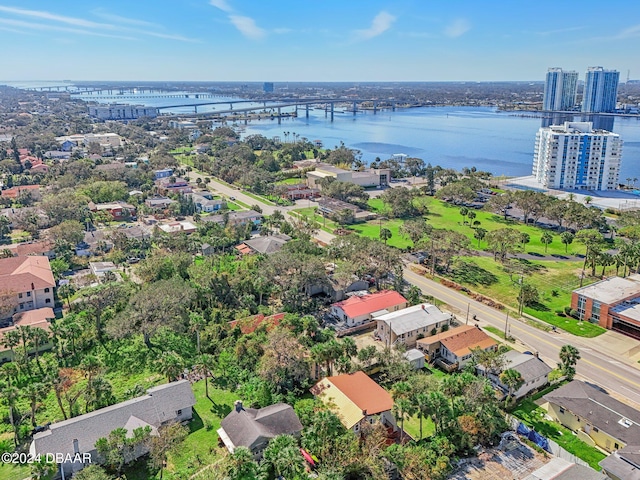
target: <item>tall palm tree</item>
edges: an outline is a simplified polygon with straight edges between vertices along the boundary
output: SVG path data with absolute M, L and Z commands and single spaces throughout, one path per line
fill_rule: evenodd
M 507 369 L 502 372 L 499 377 L 501 382 L 508 388 L 508 393 L 505 399 L 505 409 L 509 402 L 516 391 L 521 387 L 524 382 L 524 378 L 522 377 L 521 373 L 514 369 Z
M 579 352 L 577 348 L 571 345 L 563 345 L 559 353 L 560 362 L 558 366 L 561 371 L 566 377 L 568 380 L 572 380 L 575 375 L 575 366 L 577 362 L 581 357 Z
M 38 406 L 38 402 L 45 399 L 49 392 L 51 388 L 51 386 L 45 383 L 37 382 L 29 383 L 24 389 L 24 393 L 25 397 L 29 400 L 30 404 L 30 414 L 32 426 L 37 426 L 35 415 L 36 417 L 36 411 Z

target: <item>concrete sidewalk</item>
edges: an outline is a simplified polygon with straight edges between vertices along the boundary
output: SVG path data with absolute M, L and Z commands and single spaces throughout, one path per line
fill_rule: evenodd
M 591 339 L 582 339 L 592 345 L 594 350 L 602 352 L 612 357 L 623 361 L 636 368 L 640 368 L 640 341 L 634 339 L 617 332 L 612 331 L 608 331 L 603 334 Z

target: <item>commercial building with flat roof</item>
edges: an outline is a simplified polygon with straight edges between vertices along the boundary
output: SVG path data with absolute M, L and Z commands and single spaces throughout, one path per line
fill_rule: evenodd
M 582 320 L 597 323 L 602 327 L 623 333 L 640 340 L 640 274 L 635 274 L 625 278 L 613 277 L 572 291 L 571 309 L 578 311 L 578 317 Z

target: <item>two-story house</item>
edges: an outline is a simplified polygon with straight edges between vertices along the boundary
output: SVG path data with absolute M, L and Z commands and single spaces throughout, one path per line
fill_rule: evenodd
M 402 309 L 406 307 L 408 302 L 402 295 L 395 291 L 386 290 L 371 294 L 363 295 L 354 295 L 345 300 L 335 303 L 331 305 L 331 314 L 343 321 L 345 321 L 348 327 L 359 325 L 371 320 L 373 317 L 382 315 Z
M 435 305 L 424 303 L 375 317 L 376 325 L 376 337 L 381 339 L 384 345 L 389 346 L 394 346 L 398 344 L 403 344 L 410 349 L 416 346 L 416 341 L 420 338 L 433 335 L 442 330 L 443 327 L 448 328 L 452 319 L 452 315 L 439 310 Z
M 19 256 L 8 258 L 0 259 L 0 326 L 7 326 L 11 323 L 9 319 L 16 313 L 47 307 L 54 307 L 54 292 L 55 282 L 47 256 Z

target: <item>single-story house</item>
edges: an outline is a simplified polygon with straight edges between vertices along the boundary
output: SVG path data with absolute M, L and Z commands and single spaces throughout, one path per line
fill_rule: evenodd
M 30 448 L 31 455 L 60 454 L 71 457 L 72 461 L 60 465 L 66 475 L 80 470 L 90 463 L 97 463 L 99 459 L 95 445 L 99 438 L 106 438 L 115 428 L 126 428 L 130 436 L 135 428 L 151 427 L 152 435 L 157 435 L 157 430 L 160 426 L 173 422 L 184 422 L 192 419 L 192 408 L 196 402 L 190 383 L 186 380 L 181 380 L 148 389 L 145 395 L 60 422 L 51 424 L 47 429 L 34 435 Z M 89 462 L 75 461 L 74 454 L 88 454 Z M 139 456 L 147 452 L 146 448 L 136 452 Z
M 376 337 L 381 339 L 384 344 L 389 347 L 399 344 L 404 344 L 408 348 L 414 348 L 418 338 L 433 335 L 443 328 L 448 328 L 452 319 L 452 315 L 441 311 L 435 305 L 424 303 L 375 317 L 376 325 Z
M 365 423 L 372 424 L 376 421 L 380 421 L 384 426 L 396 429 L 396 423 L 392 411 L 394 402 L 390 394 L 362 371 L 358 372 L 323 378 L 310 391 L 339 417 L 342 424 L 348 429 L 359 432 Z
M 250 223 L 257 227 L 261 222 L 263 215 L 252 210 L 248 210 L 246 211 L 234 211 L 227 214 L 220 214 L 205 216 L 201 217 L 201 221 L 206 222 L 214 222 L 220 225 L 225 225 L 225 218 L 227 219 L 228 225 L 234 226 L 241 225 L 245 225 Z
M 627 446 L 618 450 L 599 462 L 599 465 L 607 476 L 608 479 L 615 480 L 640 480 L 640 446 L 635 445 L 631 446 Z
M 255 459 L 260 459 L 264 450 L 272 438 L 283 434 L 299 436 L 303 428 L 301 423 L 292 407 L 284 403 L 275 404 L 260 409 L 246 408 L 239 399 L 234 405 L 234 409 L 221 421 L 221 427 L 216 431 L 231 454 L 238 447 L 243 446 L 248 448 L 253 454 Z
M 251 253 L 269 255 L 275 253 L 281 250 L 284 245 L 292 239 L 288 235 L 282 234 L 275 235 L 261 236 L 247 240 L 235 247 L 241 254 L 253 254 Z
M 578 438 L 590 445 L 599 447 L 608 452 L 619 450 L 627 446 L 640 445 L 640 412 L 610 396 L 601 389 L 577 380 L 573 381 L 547 394 L 543 398 L 546 403 L 541 406 L 547 410 L 549 416 L 577 434 Z
M 106 272 L 113 272 L 117 270 L 117 268 L 114 263 L 109 261 L 110 262 L 89 262 L 89 266 L 93 274 L 99 279 L 105 276 Z
M 176 202 L 176 201 L 164 196 L 154 196 L 145 200 L 145 203 L 149 208 L 162 210 L 168 208 L 169 205 Z
M 119 201 L 120 202 L 102 203 L 96 204 L 92 202 L 89 203 L 89 210 L 93 212 L 103 211 L 107 211 L 111 216 L 115 220 L 120 220 L 136 216 L 136 209 L 134 205 Z
M 503 356 L 505 363 L 503 371 L 510 369 L 516 370 L 521 374 L 523 381 L 522 385 L 514 394 L 516 399 L 522 398 L 530 392 L 542 387 L 549 382 L 548 375 L 553 370 L 536 355 L 526 354 L 512 350 L 505 353 Z M 509 392 L 509 388 L 501 382 L 499 374 L 489 373 L 487 376 L 492 383 L 499 388 L 506 394 Z
M 42 240 L 40 241 L 35 241 L 17 244 L 11 244 L 0 246 L 0 250 L 8 250 L 15 256 L 40 255 L 44 255 L 50 260 L 56 257 L 53 242 Z
M 182 221 L 177 221 L 166 224 L 159 225 L 158 228 L 164 232 L 169 234 L 184 233 L 190 234 L 197 230 L 197 226 L 189 221 L 184 220 Z
M 484 350 L 496 350 L 498 346 L 497 342 L 489 336 L 479 327 L 471 325 L 462 325 L 434 335 L 417 340 L 416 347 L 425 354 L 428 362 L 435 362 L 446 370 L 451 371 L 463 368 L 471 359 L 473 350 L 477 348 Z
M 354 295 L 345 300 L 335 303 L 331 305 L 331 314 L 346 322 L 348 327 L 355 326 L 370 320 L 375 316 L 379 316 L 405 308 L 408 303 L 406 299 L 396 291 L 386 290 L 375 293 L 364 295 Z
M 40 185 L 23 185 L 19 186 L 15 186 L 1 191 L 1 196 L 14 200 L 18 200 L 21 195 L 30 195 L 32 199 L 37 200 L 41 199 Z

